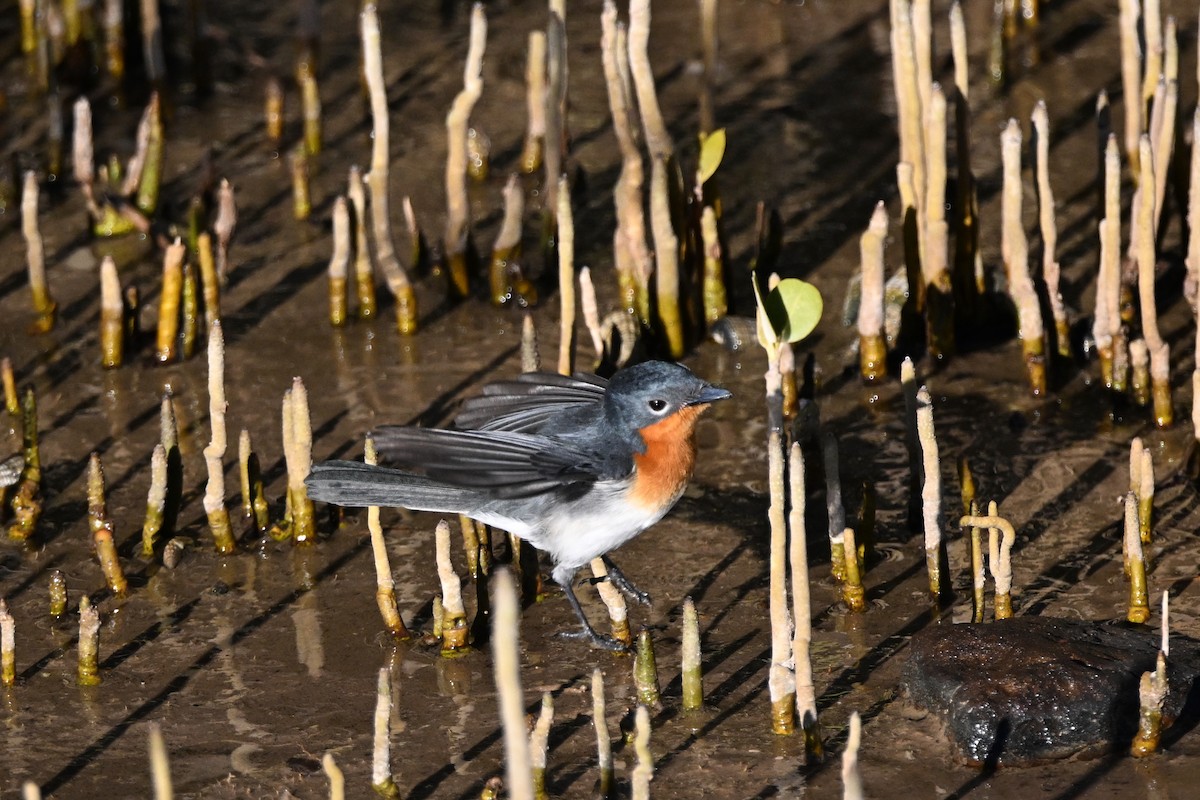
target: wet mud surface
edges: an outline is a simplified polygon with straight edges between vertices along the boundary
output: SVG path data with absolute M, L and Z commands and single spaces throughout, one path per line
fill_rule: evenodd
M 212 553 L 200 503 L 208 415 L 203 358 L 162 368 L 145 346 L 115 372 L 98 367 L 96 264 L 109 251 L 144 295 L 143 326 L 152 325 L 161 255 L 146 240 L 88 241 L 79 194 L 64 180 L 43 195 L 42 228 L 61 321 L 52 333 L 34 337 L 15 205 L 0 216 L 0 350 L 39 396 L 47 508 L 32 548 L 0 543 L 0 590 L 17 620 L 17 687 L 0 695 L 0 796 L 15 797 L 26 779 L 56 798 L 148 795 L 147 721 L 163 726 L 177 797 L 327 797 L 320 755 L 334 753 L 354 796 L 367 796 L 377 670 L 393 665 L 393 772 L 405 798 L 476 798 L 485 780 L 504 771 L 491 662 L 486 648 L 449 661 L 415 643 L 394 647 L 377 616 L 365 515 L 352 515 L 311 549 L 274 544 L 226 558 Z M 911 720 L 898 691 L 908 638 L 930 624 L 920 533 L 910 523 L 903 398 L 895 381 L 867 390 L 846 369 L 851 336 L 837 313 L 858 260 L 858 238 L 879 198 L 893 211 L 888 267 L 900 264 L 893 168 L 896 157 L 886 3 L 722 3 L 717 118 L 730 132 L 721 176 L 737 312 L 749 313 L 746 272 L 758 199 L 778 208 L 783 224 L 783 272 L 813 281 L 826 296 L 826 317 L 800 355 L 813 354 L 820 423 L 839 437 L 845 505 L 853 518 L 864 480 L 878 491 L 878 558 L 865 574 L 869 611 L 851 616 L 830 578 L 818 449 L 808 447 L 816 689 L 828 752 L 840 753 L 850 712 L 864 715 L 861 767 L 868 796 L 1011 798 L 1191 797 L 1200 778 L 1200 740 L 1188 723 L 1170 729 L 1164 754 L 1139 762 L 1120 756 L 982 773 L 959 764 L 933 719 Z M 212 3 L 209 19 L 223 37 L 214 96 L 199 102 L 180 92 L 168 130 L 164 215 L 181 220 L 210 145 L 215 171 L 236 183 L 240 215 L 224 302 L 230 431 L 251 430 L 277 515 L 284 491 L 279 403 L 297 374 L 309 385 L 316 458 L 359 457 L 362 433 L 377 423 L 443 422 L 459 396 L 518 371 L 519 315 L 475 301 L 450 305 L 438 280 L 421 282 L 422 332 L 399 339 L 386 308 L 378 321 L 333 331 L 326 322 L 330 208 L 350 165 L 368 161 L 369 125 L 359 83 L 354 4 L 322 7 L 321 69 L 326 145 L 314 174 L 312 222 L 293 221 L 286 161 L 264 141 L 260 118 L 264 71 L 244 64 L 249 49 L 282 74 L 290 73 L 292 20 L 274 4 Z M 1200 638 L 1196 572 L 1200 500 L 1179 472 L 1189 438 L 1192 319 L 1182 295 L 1182 233 L 1176 216 L 1163 241 L 1159 300 L 1163 332 L 1171 346 L 1177 427 L 1156 434 L 1145 411 L 1114 402 L 1097 382 L 1097 366 L 1055 365 L 1049 398 L 1030 399 L 1015 339 L 977 347 L 941 368 L 917 364 L 934 397 L 956 599 L 940 624 L 970 619 L 967 549 L 957 531 L 956 458 L 969 455 L 982 499 L 996 499 L 1017 530 L 1013 580 L 1015 613 L 1101 620 L 1124 615 L 1120 519 L 1130 437 L 1146 435 L 1159 478 L 1149 593 L 1171 592 L 1173 629 Z M 680 798 L 839 796 L 838 759 L 802 768 L 803 742 L 769 733 L 766 474 L 762 352 L 704 344 L 686 363 L 736 396 L 704 417 L 695 480 L 673 514 L 614 556 L 629 577 L 655 595 L 651 609 L 631 608 L 632 623 L 654 628 L 666 708 L 653 716 L 654 796 Z M 1048 99 L 1065 300 L 1078 315 L 1091 308 L 1097 257 L 1095 92 L 1119 89 L 1115 4 L 1098 0 L 1055 0 L 1007 88 L 990 85 L 985 70 L 991 4 L 969 3 L 975 144 L 986 265 L 998 269 L 999 131 L 1010 114 L 1026 120 L 1036 99 Z M 393 208 L 408 193 L 429 236 L 443 226 L 444 114 L 460 85 L 468 22 L 462 6 L 445 19 L 426 8 L 382 12 L 392 122 Z M 635 704 L 630 659 L 551 638 L 573 620 L 564 598 L 554 591 L 523 614 L 522 680 L 531 711 L 544 690 L 557 697 L 547 780 L 552 796 L 591 797 L 597 780 L 588 688 L 593 668 L 605 670 L 612 732 Z M 604 304 L 616 294 L 610 278 L 611 187 L 618 165 L 599 68 L 599 5 L 569 8 L 572 160 L 587 177 L 575 208 L 579 262 L 593 265 Z M 472 189 L 475 240 L 486 251 L 500 222 L 500 189 L 521 148 L 525 36 L 545 23 L 545 6 L 531 2 L 492 5 L 484 93 L 472 117 L 493 141 L 493 177 Z M 180 529 L 198 541 L 174 572 L 136 559 L 161 395 L 169 386 L 179 415 L 186 486 Z M 665 115 L 686 160 L 694 158 L 698 22 L 693 4 L 657 4 L 651 50 Z M 431 627 L 434 515 L 383 514 L 402 613 L 413 629 Z M 132 590 L 123 602 L 109 597 L 88 545 L 84 475 L 90 451 L 103 456 L 112 515 Z M 73 601 L 90 592 L 102 610 L 100 687 L 75 686 L 75 624 L 49 620 L 46 588 L 53 568 L 65 572 Z M 47 124 L 14 56 L 2 68 L 10 109 L 2 145 L 27 165 L 38 160 Z M 678 628 L 684 596 L 701 612 L 707 710 L 690 716 L 679 711 Z M 138 111 L 109 108 L 95 93 L 97 152 L 130 153 Z M 1183 77 L 1195 75 L 1195 4 L 1164 1 L 1164 12 L 1180 14 Z M 557 314 L 553 301 L 536 312 L 545 364 L 556 349 Z M 937 71 L 948 83 L 948 37 L 941 3 L 936 4 Z M 17 424 L 0 421 L 0 458 L 19 447 Z M 1 38 L 6 52 L 18 53 L 12 3 Z M 624 792 L 633 748 L 618 746 L 616 764 Z M 1195 83 L 1181 81 L 1181 118 L 1195 106 Z M 298 101 L 289 93 L 289 140 L 299 138 Z M 524 231 L 531 246 L 538 234 L 535 199 Z M 235 507 L 236 463 L 227 459 L 231 509 Z M 604 614 L 593 594 L 580 592 L 594 620 Z M 1026 230 L 1034 230 L 1035 205 L 1027 192 Z

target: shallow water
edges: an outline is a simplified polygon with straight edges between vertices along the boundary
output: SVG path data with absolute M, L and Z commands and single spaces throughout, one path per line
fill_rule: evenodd
M 370 780 L 371 722 L 378 668 L 393 665 L 393 771 L 405 797 L 471 798 L 504 764 L 487 650 L 448 661 L 416 643 L 393 649 L 374 608 L 372 563 L 362 515 L 305 551 L 281 544 L 223 559 L 210 553 L 201 505 L 207 402 L 203 359 L 154 367 L 147 347 L 113 373 L 98 368 L 94 264 L 111 249 L 144 296 L 143 325 L 153 326 L 159 256 L 139 241 L 88 242 L 80 197 L 70 186 L 42 195 L 50 280 L 63 314 L 53 333 L 31 337 L 21 237 L 12 211 L 0 217 L 0 350 L 39 395 L 48 509 L 31 550 L 0 543 L 0 589 L 17 619 L 19 686 L 1 696 L 0 794 L 15 797 L 24 779 L 59 797 L 147 795 L 146 721 L 163 726 L 178 797 L 327 796 L 319 757 L 331 751 L 346 773 L 351 796 L 365 796 Z M 857 266 L 859 236 L 877 199 L 894 200 L 895 141 L 884 3 L 723 3 L 717 115 L 731 142 L 720 172 L 738 311 L 746 313 L 745 266 L 751 254 L 755 202 L 765 199 L 784 219 L 783 270 L 817 283 L 829 307 L 813 342 L 820 420 L 839 437 L 846 511 L 853 520 L 864 480 L 877 487 L 880 560 L 867 572 L 868 614 L 846 614 L 828 574 L 823 485 L 817 451 L 809 447 L 809 531 L 814 568 L 814 672 L 828 750 L 839 753 L 851 710 L 865 717 L 861 767 L 869 796 L 1028 798 L 1188 797 L 1200 776 L 1200 745 L 1193 732 L 1171 730 L 1166 753 L 1140 763 L 1121 757 L 983 774 L 956 764 L 932 720 L 910 721 L 896 690 L 907 636 L 929 623 L 920 535 L 910 528 L 903 402 L 897 383 L 866 390 L 845 369 L 851 333 L 836 322 L 847 279 Z M 329 208 L 351 163 L 367 161 L 370 131 L 358 86 L 356 25 L 349 5 L 323 8 L 321 71 L 326 147 L 314 176 L 314 221 L 293 221 L 285 162 L 260 133 L 261 72 L 238 66 L 234 53 L 249 45 L 284 75 L 294 52 L 289 18 L 270 4 L 212 4 L 210 20 L 232 43 L 217 57 L 215 96 L 200 103 L 180 92 L 168 135 L 165 204 L 180 219 L 210 144 L 216 171 L 236 182 L 240 217 L 222 315 L 227 339 L 229 430 L 250 429 L 279 509 L 283 487 L 278 404 L 296 374 L 309 386 L 317 458 L 357 454 L 362 433 L 376 423 L 445 420 L 456 398 L 518 369 L 519 316 L 478 302 L 449 306 L 436 279 L 422 282 L 423 332 L 400 340 L 387 318 L 334 331 L 324 321 Z M 631 578 L 653 588 L 654 607 L 630 610 L 634 624 L 654 627 L 666 709 L 653 717 L 656 797 L 830 797 L 840 792 L 837 760 L 802 769 L 802 743 L 769 734 L 763 356 L 704 344 L 687 361 L 698 373 L 736 393 L 702 422 L 696 479 L 670 517 L 616 555 Z M 1017 612 L 1101 619 L 1123 614 L 1117 498 L 1126 490 L 1128 439 L 1147 435 L 1160 479 L 1150 592 L 1171 591 L 1173 628 L 1200 637 L 1196 588 L 1197 493 L 1177 475 L 1189 426 L 1155 434 L 1144 411 L 1115 406 L 1096 383 L 1096 365 L 1058 370 L 1049 399 L 1028 398 L 1017 343 L 1010 340 L 919 371 L 933 393 L 943 466 L 945 530 L 957 530 L 956 458 L 968 455 L 983 499 L 995 498 L 1018 531 L 1013 584 Z M 1003 90 L 986 82 L 989 3 L 969 3 L 975 139 L 986 260 L 998 261 L 999 128 L 1047 97 L 1066 301 L 1074 309 L 1090 309 L 1095 262 L 1095 92 L 1119 87 L 1115 10 L 1100 0 L 1060 0 L 1047 6 L 1034 51 Z M 392 109 L 393 207 L 408 193 L 431 239 L 442 226 L 443 115 L 459 85 L 466 34 L 464 7 L 443 18 L 430 11 L 382 14 Z M 573 621 L 560 593 L 525 610 L 522 682 L 531 711 L 544 690 L 556 695 L 548 779 L 552 796 L 591 797 L 596 778 L 588 685 L 595 666 L 605 671 L 613 733 L 635 702 L 629 659 L 549 638 Z M 170 387 L 180 421 L 187 499 L 179 523 L 198 542 L 175 572 L 125 558 L 133 590 L 123 603 L 108 597 L 86 541 L 85 469 L 90 451 L 103 456 L 118 544 L 134 543 L 140 531 L 161 392 Z M 572 156 L 588 179 L 576 206 L 579 262 L 592 264 L 605 297 L 615 153 L 599 71 L 598 5 L 570 8 Z M 546 19 L 541 3 L 491 6 L 484 96 L 472 117 L 493 141 L 493 177 L 472 190 L 475 242 L 486 251 L 499 223 L 500 188 L 522 142 L 524 37 Z M 697 22 L 693 5 L 658 3 L 652 53 L 665 114 L 687 162 L 694 154 Z M 414 628 L 429 628 L 435 581 L 431 515 L 384 512 L 401 610 Z M 103 685 L 89 690 L 74 686 L 74 629 L 46 615 L 48 574 L 64 570 L 75 601 L 85 591 L 100 599 Z M 1172 353 L 1178 419 L 1187 418 L 1192 322 L 1181 296 L 1180 225 L 1169 224 L 1159 298 Z M 708 710 L 691 716 L 679 713 L 678 628 L 683 597 L 696 600 L 703 629 Z M 2 146 L 29 162 L 44 137 L 44 115 L 28 102 L 19 58 L 2 68 L 12 111 Z M 97 152 L 131 150 L 136 113 L 96 105 Z M 947 620 L 969 617 L 964 545 L 955 532 L 950 547 L 957 598 Z M 1195 75 L 1195 5 L 1165 1 L 1182 18 L 1183 76 Z M 550 304 L 536 311 L 544 361 L 556 350 L 557 312 Z M 12 420 L 0 419 L 0 457 L 20 446 Z M 537 217 L 531 208 L 525 236 L 535 270 Z M 942 4 L 936 4 L 938 54 L 948 51 Z M 633 749 L 617 745 L 617 774 L 626 780 Z M 1182 118 L 1196 103 L 1191 78 L 1181 85 Z M 298 101 L 289 93 L 289 138 L 299 136 Z M 15 28 L 6 25 L 2 44 L 16 53 Z M 1027 192 L 1027 230 L 1034 231 L 1034 198 Z M 227 474 L 235 519 L 236 463 Z M 604 612 L 592 595 L 584 601 L 595 620 Z

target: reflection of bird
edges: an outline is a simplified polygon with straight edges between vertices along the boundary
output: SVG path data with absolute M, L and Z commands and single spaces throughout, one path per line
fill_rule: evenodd
M 693 430 L 704 407 L 732 394 L 707 383 L 680 365 L 651 361 L 618 371 L 608 382 L 596 376 L 531 374 L 485 387 L 483 395 L 466 401 L 456 420 L 459 431 L 385 426 L 373 434 L 381 454 L 404 470 L 337 460 L 315 465 L 307 483 L 311 498 L 349 506 L 398 506 L 416 510 L 462 514 L 517 535 L 554 559 L 553 578 L 562 588 L 584 627 L 570 638 L 586 638 L 596 646 L 618 649 L 624 645 L 596 633 L 586 618 L 570 584 L 577 569 L 603 556 L 614 585 L 641 603 L 649 602 L 605 556 L 662 518 L 681 496 L 694 466 Z
M 4 489 L 17 483 L 24 468 L 25 460 L 23 455 L 18 453 L 0 462 L 0 489 Z

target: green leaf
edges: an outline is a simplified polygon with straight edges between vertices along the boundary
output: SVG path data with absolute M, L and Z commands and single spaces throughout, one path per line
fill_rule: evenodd
M 779 341 L 793 343 L 802 340 L 814 330 L 821 317 L 823 306 L 822 298 L 816 287 L 799 279 L 790 278 L 782 280 L 761 302 L 772 328 Z
M 726 130 L 721 128 L 702 138 L 699 160 L 698 175 L 698 181 L 701 185 L 709 180 L 721 164 L 726 149 Z

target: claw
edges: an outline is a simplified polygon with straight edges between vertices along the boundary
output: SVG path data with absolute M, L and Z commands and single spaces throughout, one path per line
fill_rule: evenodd
M 555 634 L 556 638 L 574 641 L 587 641 L 592 647 L 613 652 L 624 652 L 629 649 L 627 645 L 612 637 L 602 635 L 589 628 L 582 628 L 571 631 L 560 631 Z
M 604 556 L 603 559 L 608 571 L 607 579 L 630 599 L 642 605 L 649 606 L 652 601 L 649 594 L 641 590 L 629 580 L 608 556 Z

